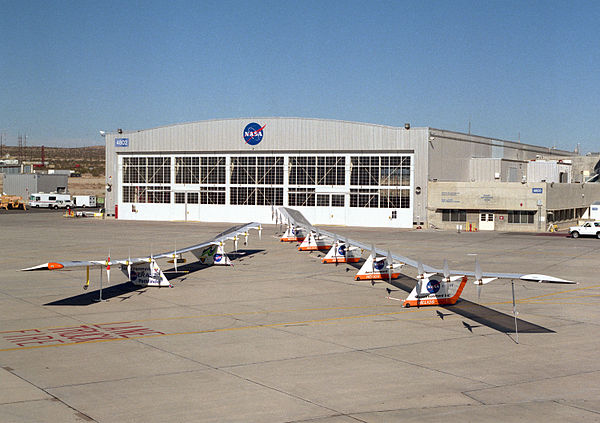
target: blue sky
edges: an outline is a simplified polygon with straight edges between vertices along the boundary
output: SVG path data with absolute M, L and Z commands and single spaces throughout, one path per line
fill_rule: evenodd
M 103 142 L 98 130 L 136 130 L 177 123 L 222 118 L 283 116 L 327 118 L 397 126 L 423 126 L 467 132 L 471 121 L 471 133 L 523 142 L 572 150 L 580 143 L 582 151 L 600 151 L 599 121 L 600 105 L 600 1 L 378 1 L 120 1 L 0 1 L 0 128 L 7 144 L 17 145 L 17 134 L 28 134 L 28 145 L 69 146 L 97 145 Z

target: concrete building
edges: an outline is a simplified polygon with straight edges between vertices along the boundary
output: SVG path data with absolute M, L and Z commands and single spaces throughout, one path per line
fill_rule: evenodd
M 47 193 L 54 192 L 64 193 L 68 192 L 68 175 L 30 174 L 3 174 L 3 191 L 8 195 L 15 195 L 20 196 L 24 199 L 28 199 L 31 194 L 39 192 L 43 192 Z
M 526 181 L 530 161 L 548 157 L 569 158 L 572 152 L 426 127 L 396 127 L 344 121 L 297 118 L 249 118 L 194 122 L 136 131 L 119 131 L 105 134 L 106 146 L 107 212 L 117 214 L 119 219 L 216 221 L 233 222 L 254 220 L 266 223 L 272 222 L 273 208 L 284 205 L 299 208 L 314 224 L 328 224 L 408 228 L 418 225 L 425 226 L 454 227 L 456 222 L 479 221 L 482 214 L 491 214 L 494 230 L 517 219 L 529 222 L 520 229 L 534 230 L 546 223 L 548 214 L 577 215 L 579 207 L 588 207 L 594 199 L 582 201 L 581 194 L 593 197 L 593 187 L 577 191 L 560 176 L 553 186 L 551 180 L 534 184 Z M 547 168 L 567 172 L 568 164 L 554 162 L 537 172 L 550 172 Z

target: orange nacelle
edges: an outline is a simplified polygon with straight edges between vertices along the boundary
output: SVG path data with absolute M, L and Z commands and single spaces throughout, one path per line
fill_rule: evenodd
M 58 263 L 48 263 L 48 269 L 51 270 L 62 269 L 64 266 L 62 264 Z

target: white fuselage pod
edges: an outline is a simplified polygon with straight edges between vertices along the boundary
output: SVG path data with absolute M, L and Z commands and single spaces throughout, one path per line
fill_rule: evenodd
M 130 275 L 130 280 L 134 285 L 141 286 L 169 287 L 171 285 L 154 259 L 148 262 L 131 265 Z M 121 265 L 121 269 L 124 274 L 128 276 L 129 271 L 126 265 Z
M 200 251 L 193 251 L 193 253 L 198 259 L 202 264 L 209 265 L 231 265 L 231 262 L 229 258 L 225 253 L 224 249 L 222 245 L 211 245 Z
M 322 260 L 322 263 L 354 263 L 360 261 L 361 256 L 361 252 L 360 248 L 351 246 L 347 247 L 345 243 L 341 242 L 338 242 L 333 245 L 326 255 Z
M 395 279 L 400 276 L 400 272 L 394 272 L 394 267 L 401 267 L 401 265 L 389 263 L 387 257 L 374 257 L 370 255 L 365 262 L 359 271 L 355 276 L 355 280 L 380 280 L 391 279 Z
M 304 240 L 306 236 L 305 230 L 301 228 L 295 228 L 292 226 L 288 226 L 288 227 L 283 235 L 280 239 L 281 242 L 300 242 Z
M 321 236 L 315 236 L 311 231 L 302 242 L 297 250 L 304 251 L 329 250 L 332 245 L 331 241 L 325 237 Z
M 438 305 L 451 305 L 456 303 L 462 292 L 467 281 L 467 276 L 463 276 L 460 282 L 456 281 L 447 281 L 443 278 L 423 277 L 421 284 L 417 284 L 413 289 L 403 304 L 404 307 L 414 307 Z M 420 292 L 417 292 L 419 285 L 421 288 Z

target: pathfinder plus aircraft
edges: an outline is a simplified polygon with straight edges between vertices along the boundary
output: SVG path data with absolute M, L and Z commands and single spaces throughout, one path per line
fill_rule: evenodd
M 249 229 L 257 229 L 260 237 L 262 229 L 260 224 L 254 222 L 228 229 L 210 240 L 199 244 L 156 255 L 151 255 L 146 257 L 111 260 L 110 256 L 105 260 L 77 261 L 63 261 L 49 262 L 21 270 L 25 271 L 46 270 L 56 270 L 65 268 L 82 267 L 87 267 L 87 279 L 83 289 L 88 288 L 90 282 L 89 277 L 89 267 L 105 267 L 108 281 L 110 283 L 110 270 L 112 265 L 120 265 L 121 269 L 133 284 L 140 286 L 150 286 L 163 287 L 171 285 L 155 260 L 164 258 L 171 259 L 177 273 L 178 262 L 185 262 L 181 255 L 190 251 L 202 264 L 211 265 L 230 265 L 231 263 L 224 250 L 224 243 L 232 239 L 236 252 L 239 236 L 244 236 L 244 244 L 247 244 Z

